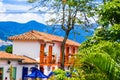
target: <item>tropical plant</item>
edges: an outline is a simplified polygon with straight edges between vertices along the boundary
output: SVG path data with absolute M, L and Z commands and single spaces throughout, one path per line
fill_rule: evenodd
M 53 71 L 54 73 L 54 75 L 48 79 L 51 80 L 86 80 L 82 77 L 78 76 L 76 72 L 75 71 L 69 72 L 71 71 L 65 71 L 61 69 L 58 69 Z M 67 77 L 67 73 L 68 73 L 72 76 Z
M 102 27 L 97 29 L 96 30 L 93 36 L 88 40 L 83 43 L 80 47 L 75 63 L 74 68 L 79 71 L 77 71 L 79 75 L 81 75 L 85 76 L 85 79 L 88 80 L 120 80 L 120 51 L 119 53 L 120 45 L 120 39 L 119 35 L 120 29 L 120 23 L 119 19 L 120 13 L 119 9 L 120 7 L 120 1 L 118 0 L 111 0 L 110 2 L 106 2 L 107 0 L 106 1 L 104 0 L 105 2 L 102 6 L 99 11 L 99 21 L 101 25 L 102 23 Z M 80 72 L 83 72 L 83 74 L 80 74 Z M 82 66 L 77 66 L 80 65 Z M 110 26 L 111 25 L 113 26 Z
M 97 44 L 102 40 L 114 42 L 120 42 L 120 36 L 119 38 L 120 30 L 120 24 L 114 24 L 114 25 L 108 28 L 107 29 L 103 27 L 99 28 L 96 29 L 93 36 L 88 39 L 87 41 L 83 42 L 82 46 L 81 44 L 82 47 L 80 48 L 85 48 L 86 46 L 86 48 L 94 45 Z
M 66 72 L 60 69 L 55 70 L 52 72 L 54 72 L 54 76 L 53 76 L 48 80 L 65 80 L 67 77 L 65 75 Z
M 104 5 L 101 5 L 101 9 L 100 7 L 98 11 L 99 15 L 99 23 L 103 25 L 104 26 L 112 24 L 110 25 L 119 24 L 120 24 L 120 0 L 112 0 L 108 2 L 105 2 Z
M 120 42 L 120 36 L 119 38 L 120 32 L 120 24 L 113 24 L 115 25 L 111 27 L 110 31 L 109 35 L 110 33 L 110 39 L 111 41 L 115 41 Z
M 77 63 L 75 64 L 81 64 L 81 66 L 76 66 L 78 70 L 82 70 L 84 71 L 85 79 L 90 80 L 97 80 L 95 79 L 100 80 L 119 80 L 120 78 L 120 55 L 119 48 L 120 50 L 120 45 L 118 42 L 102 41 L 101 41 L 97 44 L 93 45 L 89 47 L 82 48 L 82 45 L 81 47 L 78 55 L 77 58 L 78 61 L 76 61 Z

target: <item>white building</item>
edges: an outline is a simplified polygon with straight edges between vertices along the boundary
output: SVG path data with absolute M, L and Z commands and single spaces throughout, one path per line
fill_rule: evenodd
M 62 60 L 62 55 L 61 46 L 63 39 L 63 37 L 61 37 L 53 35 L 40 32 L 36 31 L 33 30 L 33 31 L 28 32 L 23 34 L 10 37 L 10 38 L 8 39 L 13 41 L 13 54 L 21 55 L 25 55 L 37 60 L 40 62 L 40 70 L 44 72 L 47 76 L 51 70 L 56 69 L 59 67 Z M 78 50 L 78 48 L 80 45 L 80 44 L 71 40 L 67 40 L 65 48 L 65 66 L 67 67 L 71 64 L 70 59 L 71 55 L 75 54 Z
M 31 67 L 35 67 L 38 63 L 37 61 L 33 59 L 26 56 L 19 56 L 17 55 L 4 52 L 0 52 L 0 80 L 7 80 L 5 79 L 6 77 L 7 79 L 8 80 L 10 80 L 10 70 L 12 66 L 12 78 L 15 80 L 25 80 L 22 78 L 26 77 L 24 76 L 30 73 L 30 69 Z

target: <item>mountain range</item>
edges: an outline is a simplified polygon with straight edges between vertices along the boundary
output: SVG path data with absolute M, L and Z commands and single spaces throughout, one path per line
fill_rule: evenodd
M 65 32 L 62 30 L 60 25 L 51 25 L 53 26 L 43 24 L 35 21 L 30 21 L 26 23 L 21 23 L 8 21 L 6 22 L 0 22 L 0 39 L 4 41 L 8 42 L 8 37 L 21 34 L 27 32 L 31 30 L 36 30 L 38 31 L 47 33 L 59 36 L 63 36 L 64 37 Z M 93 33 L 93 31 L 86 32 L 85 30 L 80 27 L 81 26 L 76 25 L 75 27 L 70 33 L 68 38 L 77 42 L 81 43 L 85 41 L 86 40 L 86 36 L 91 36 Z M 4 50 L 5 46 L 4 45 L 0 47 L 0 50 Z

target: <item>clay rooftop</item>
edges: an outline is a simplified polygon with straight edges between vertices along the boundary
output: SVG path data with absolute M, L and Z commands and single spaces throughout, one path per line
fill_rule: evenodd
M 17 40 L 37 40 L 47 42 L 51 42 L 51 43 L 55 41 L 58 42 L 62 42 L 64 38 L 62 37 L 49 34 L 41 32 L 40 32 L 33 30 L 19 35 L 9 37 L 9 40 L 14 40 L 12 41 Z M 70 45 L 79 46 L 80 46 L 80 44 L 74 41 L 67 39 L 66 44 Z
M 16 60 L 21 61 L 21 64 L 35 64 L 40 63 L 36 61 L 36 60 L 26 56 L 18 55 L 13 54 L 1 51 L 0 52 L 0 60 Z

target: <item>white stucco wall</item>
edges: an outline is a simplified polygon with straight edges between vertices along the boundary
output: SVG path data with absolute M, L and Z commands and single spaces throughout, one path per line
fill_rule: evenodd
M 25 55 L 31 57 L 31 58 L 39 60 L 40 52 L 40 45 L 41 43 L 37 41 L 13 41 L 13 54 L 21 55 Z M 49 43 L 46 43 L 46 45 L 44 50 L 45 54 L 46 52 L 48 56 L 49 49 L 49 45 L 52 45 L 53 47 L 53 51 L 52 51 L 54 56 L 55 55 L 58 57 L 56 58 L 60 57 L 60 47 L 61 43 L 57 42 L 56 41 L 54 45 Z
M 54 52 L 56 56 L 60 57 L 60 55 L 61 43 L 57 42 L 54 42 L 53 50 L 53 54 Z
M 25 55 L 34 59 L 38 60 L 39 62 L 40 52 L 40 44 L 42 44 L 38 41 L 13 41 L 13 54 L 21 55 Z M 57 62 L 60 57 L 60 51 L 61 43 L 59 42 L 54 42 L 54 45 L 49 43 L 46 43 L 46 45 L 44 51 L 48 56 L 49 49 L 49 45 L 52 45 L 53 47 L 53 52 L 52 50 L 53 55 L 55 55 L 57 59 Z M 69 53 L 72 53 L 72 46 L 70 46 L 69 49 Z
M 58 56 L 59 56 L 60 52 L 60 43 L 57 42 L 56 41 L 54 45 L 49 43 L 46 43 L 45 50 L 45 54 L 46 52 L 48 56 L 49 48 L 50 44 L 52 47 L 52 54 Z
M 45 49 L 45 54 L 46 52 L 48 56 L 49 48 L 49 46 L 52 45 L 52 55 L 55 55 L 56 57 L 56 61 L 57 63 L 59 58 L 60 60 L 60 53 L 61 43 L 59 42 L 54 42 L 54 45 L 49 43 L 46 44 Z
M 39 59 L 40 47 L 40 43 L 37 41 L 13 41 L 13 54 L 22 55 L 26 55 L 27 56 L 35 59 Z
M 20 65 L 19 66 L 18 61 L 14 61 L 10 60 L 11 62 L 12 63 L 10 64 L 6 63 L 9 61 L 7 60 L 0 60 L 0 68 L 3 68 L 3 80 L 5 80 L 5 77 L 7 77 L 7 80 L 10 80 L 9 74 L 11 73 L 7 72 L 10 67 L 10 65 L 12 65 L 12 67 L 16 67 L 16 80 L 22 80 L 22 71 L 23 67 L 28 67 L 28 74 L 32 73 L 30 71 L 31 66 L 32 67 L 35 67 L 35 64 L 24 65 Z
M 41 43 L 37 41 L 13 41 L 13 54 L 21 55 L 25 55 L 31 57 L 31 58 L 39 60 L 40 54 L 40 45 L 44 43 Z M 56 57 L 56 63 L 57 63 L 59 59 L 60 61 L 60 51 L 61 43 L 59 42 L 54 42 L 54 45 L 50 43 L 46 43 L 45 48 L 44 46 L 44 51 L 48 56 L 49 49 L 49 45 L 52 45 L 53 49 L 52 47 L 53 52 L 52 50 L 53 55 L 55 55 Z M 47 70 L 47 66 L 44 66 L 44 73 L 47 75 L 51 72 L 52 68 L 51 66 L 50 71 Z M 73 48 L 73 46 L 69 46 L 69 52 L 71 55 Z M 56 69 L 59 67 L 56 65 L 55 68 Z M 75 53 L 77 50 L 77 48 L 75 48 Z M 22 69 L 19 69 L 18 72 L 21 72 L 20 70 Z M 66 49 L 65 47 L 65 51 L 66 53 Z M 19 68 L 21 68 L 20 65 Z M 17 74 L 19 75 L 21 73 Z
M 61 43 L 57 42 L 56 41 L 53 47 L 53 53 L 55 53 L 57 61 L 56 59 L 56 61 L 57 63 L 60 59 L 60 55 Z
M 3 80 L 5 79 L 6 76 L 7 78 L 9 77 L 9 73 L 7 71 L 10 65 L 7 64 L 7 61 L 3 60 L 1 61 L 0 62 L 0 68 L 3 68 Z M 10 79 L 8 79 L 8 80 L 9 80 Z

